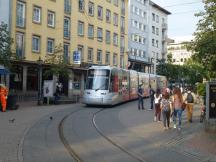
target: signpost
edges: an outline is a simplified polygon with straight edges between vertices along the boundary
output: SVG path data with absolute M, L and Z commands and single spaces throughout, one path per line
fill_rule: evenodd
M 81 55 L 80 51 L 74 51 L 73 54 L 73 64 L 81 64 Z

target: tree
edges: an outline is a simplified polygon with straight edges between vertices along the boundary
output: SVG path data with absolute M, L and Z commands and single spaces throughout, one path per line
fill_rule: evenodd
M 172 59 L 173 56 L 172 53 L 168 53 L 167 56 L 167 62 L 171 64 L 173 62 Z
M 0 25 L 0 64 L 6 67 L 10 67 L 10 61 L 12 54 L 11 49 L 11 45 L 13 42 L 11 37 L 10 36 L 8 29 L 7 24 L 6 24 L 2 22 Z
M 216 4 L 215 0 L 205 0 L 205 7 L 204 5 L 205 10 L 204 11 L 197 14 L 196 15 L 197 17 L 201 17 L 197 25 L 197 29 L 195 33 L 194 32 L 195 39 L 188 47 L 189 49 L 194 51 L 194 55 L 191 57 L 195 60 L 196 60 L 202 64 L 203 64 L 206 69 L 210 72 L 210 76 L 212 77 L 216 77 L 216 28 Z
M 46 55 L 45 61 L 44 62 L 49 65 L 50 65 L 50 68 L 49 69 L 45 71 L 45 75 L 55 75 L 59 77 L 60 75 L 64 77 L 68 77 L 69 73 L 68 68 L 68 58 L 65 58 L 63 52 L 63 48 L 61 44 L 57 46 L 56 45 L 54 52 L 54 54 L 52 54 Z

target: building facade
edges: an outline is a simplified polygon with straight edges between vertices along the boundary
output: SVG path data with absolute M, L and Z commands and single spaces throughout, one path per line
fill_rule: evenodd
M 102 1 L 92 0 L 63 0 L 59 1 L 55 0 L 49 0 L 45 1 L 41 0 L 33 0 L 29 1 L 23 0 L 0 0 L 0 4 L 4 4 L 4 8 L 10 8 L 7 20 L 3 20 L 3 15 L 0 20 L 9 24 L 11 36 L 14 40 L 13 49 L 15 56 L 13 63 L 14 68 L 8 80 L 10 89 L 14 89 L 24 93 L 29 92 L 33 93 L 39 89 L 39 77 L 40 79 L 39 71 L 42 67 L 42 80 L 58 80 L 63 83 L 64 94 L 70 96 L 76 94 L 82 94 L 84 88 L 86 71 L 89 66 L 94 65 L 108 65 L 126 68 L 128 57 L 127 53 L 125 49 L 128 49 L 128 37 L 126 33 L 128 33 L 128 7 L 128 0 L 106 0 Z M 63 52 L 61 52 L 68 64 L 69 78 L 65 78 L 60 76 L 54 76 L 44 77 L 44 72 L 50 66 L 45 63 L 47 56 L 54 55 L 56 51 L 56 46 L 61 48 Z M 78 53 L 81 59 L 77 63 L 74 56 Z
M 182 65 L 190 58 L 191 58 L 192 55 L 192 51 L 188 51 L 186 47 L 187 42 L 181 42 L 177 43 L 169 43 L 168 46 L 168 54 L 171 54 L 172 56 L 172 63 L 178 65 Z
M 171 13 L 153 2 L 148 0 L 130 0 L 129 3 L 129 46 L 129 67 L 132 69 L 144 72 L 156 73 L 157 58 L 158 59 L 166 58 L 167 49 L 166 51 L 167 37 L 167 17 Z

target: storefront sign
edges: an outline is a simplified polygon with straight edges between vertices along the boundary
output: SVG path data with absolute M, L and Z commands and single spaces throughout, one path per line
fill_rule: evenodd
M 73 64 L 81 64 L 81 55 L 80 51 L 74 51 L 73 54 Z

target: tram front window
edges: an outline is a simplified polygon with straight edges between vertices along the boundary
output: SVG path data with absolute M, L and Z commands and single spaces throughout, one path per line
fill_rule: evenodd
M 86 89 L 91 89 L 96 91 L 99 90 L 108 90 L 109 82 L 109 78 L 110 70 L 98 69 L 90 69 L 88 72 L 88 76 L 87 80 Z

